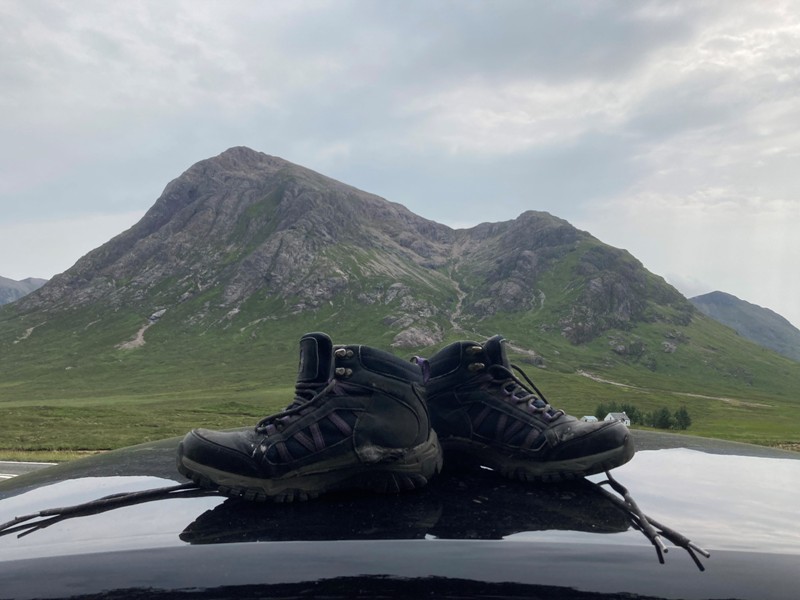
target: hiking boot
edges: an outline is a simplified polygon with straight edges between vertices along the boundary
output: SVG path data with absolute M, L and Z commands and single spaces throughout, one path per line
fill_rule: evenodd
M 442 349 L 429 360 L 416 359 L 427 375 L 427 397 L 433 425 L 439 436 L 447 461 L 475 464 L 491 468 L 507 477 L 527 481 L 556 481 L 573 479 L 611 469 L 629 461 L 634 453 L 632 438 L 626 426 L 618 421 L 586 423 L 550 406 L 535 386 L 521 370 L 513 366 L 526 380 L 528 387 L 515 375 L 508 361 L 501 336 L 494 336 L 481 345 L 470 341 L 456 342 Z
M 178 448 L 178 470 L 201 486 L 218 489 L 221 493 L 256 501 L 274 500 L 280 502 L 313 498 L 324 492 L 342 489 L 365 489 L 381 492 L 392 492 L 421 487 L 441 468 L 442 458 L 436 434 L 431 428 L 425 401 L 425 389 L 419 367 L 386 352 L 362 345 L 334 346 L 325 333 L 308 333 L 300 341 L 300 363 L 293 402 L 282 412 L 264 418 L 254 428 L 234 431 L 216 431 L 197 429 L 187 434 Z

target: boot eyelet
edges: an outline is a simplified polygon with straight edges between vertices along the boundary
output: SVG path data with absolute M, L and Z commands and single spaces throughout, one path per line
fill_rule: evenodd
M 334 355 L 338 358 L 344 358 L 347 356 L 347 352 L 349 352 L 344 348 L 339 348 L 335 350 Z
M 483 363 L 477 362 L 475 363 L 471 363 L 468 367 L 469 371 L 475 372 L 479 371 L 485 368 L 485 364 Z

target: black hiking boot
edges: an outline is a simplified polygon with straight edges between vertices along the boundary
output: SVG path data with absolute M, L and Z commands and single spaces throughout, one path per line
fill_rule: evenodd
M 429 361 L 416 359 L 428 373 L 427 388 L 428 403 L 433 425 L 439 436 L 448 464 L 457 462 L 488 467 L 507 477 L 527 481 L 556 481 L 573 479 L 611 469 L 629 461 L 634 453 L 633 441 L 626 426 L 619 421 L 587 423 L 551 407 L 524 373 L 516 367 L 530 386 L 525 385 L 511 370 L 501 336 L 494 336 L 483 344 L 466 341 L 453 343 L 435 354 Z
M 425 401 L 425 389 L 419 367 L 380 350 L 360 345 L 334 347 L 325 333 L 309 333 L 300 340 L 300 364 L 295 399 L 284 411 L 262 419 L 254 429 L 230 431 L 195 430 L 187 434 L 178 449 L 178 470 L 201 486 L 218 489 L 222 494 L 257 501 L 273 500 L 283 502 L 313 498 L 324 492 L 343 489 L 364 489 L 380 492 L 393 492 L 421 487 L 442 467 L 442 457 L 436 434 L 431 428 Z

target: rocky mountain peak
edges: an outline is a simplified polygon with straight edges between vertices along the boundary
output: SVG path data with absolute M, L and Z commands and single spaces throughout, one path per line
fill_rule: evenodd
M 648 318 L 644 311 L 651 301 L 686 303 L 676 291 L 650 274 L 628 254 L 605 245 L 561 219 L 544 212 L 527 211 L 515 219 L 458 230 L 427 220 L 396 204 L 284 160 L 238 146 L 196 164 L 168 184 L 153 206 L 137 224 L 79 260 L 73 267 L 19 303 L 22 311 L 64 309 L 101 303 L 113 309 L 134 307 L 147 316 L 201 298 L 200 309 L 185 317 L 190 324 L 216 318 L 214 314 L 235 314 L 251 299 L 274 299 L 286 314 L 301 313 L 346 300 L 366 307 L 385 306 L 383 323 L 397 331 L 397 340 L 413 345 L 436 343 L 462 317 L 474 322 L 501 312 L 522 312 L 541 309 L 556 286 L 570 286 L 557 292 L 571 303 L 556 310 L 551 324 L 576 343 L 590 339 L 606 329 Z

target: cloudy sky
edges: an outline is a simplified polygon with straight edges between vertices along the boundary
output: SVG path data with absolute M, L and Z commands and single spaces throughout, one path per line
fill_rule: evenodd
M 69 268 L 82 255 L 134 224 L 156 200 L 167 183 L 193 164 L 239 144 L 279 156 L 404 205 L 424 217 L 458 227 L 511 219 L 528 209 L 549 211 L 612 245 L 626 249 L 689 297 L 718 289 L 776 311 L 800 325 L 800 0 L 686 2 L 365 0 L 344 1 L 166 0 L 111 2 L 103 0 L 0 0 L 0 277 L 50 277 Z

